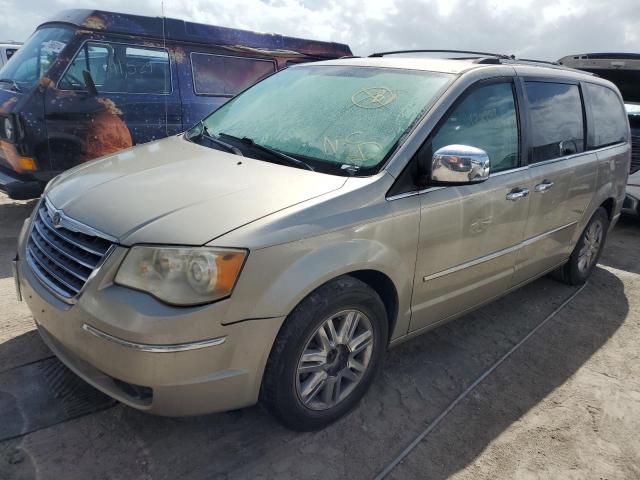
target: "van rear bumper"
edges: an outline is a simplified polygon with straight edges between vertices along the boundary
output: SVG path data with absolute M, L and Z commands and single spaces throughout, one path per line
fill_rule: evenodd
M 19 178 L 8 173 L 4 170 L 0 170 L 0 191 L 5 192 L 11 199 L 22 200 L 36 198 L 40 196 L 44 187 L 42 183 L 34 180 L 27 180 Z

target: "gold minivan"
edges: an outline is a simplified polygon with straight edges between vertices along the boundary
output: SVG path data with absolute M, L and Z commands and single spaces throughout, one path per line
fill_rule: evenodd
M 43 340 L 65 364 L 92 385 L 133 408 L 161 415 L 191 415 L 246 407 L 260 401 L 288 427 L 300 430 L 320 429 L 352 409 L 368 389 L 386 349 L 501 296 L 549 272 L 573 285 L 585 282 L 597 262 L 609 230 L 620 214 L 630 162 L 629 125 L 618 89 L 608 81 L 569 69 L 492 55 L 461 59 L 436 59 L 378 54 L 368 58 L 350 58 L 290 67 L 250 87 L 183 134 L 133 148 L 75 168 L 52 180 L 20 236 L 15 268 L 18 291 L 30 307 Z

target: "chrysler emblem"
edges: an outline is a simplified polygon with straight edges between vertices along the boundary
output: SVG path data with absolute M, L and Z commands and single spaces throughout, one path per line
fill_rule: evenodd
M 52 222 L 54 227 L 56 228 L 60 228 L 61 224 L 61 216 L 59 212 L 55 212 L 52 217 Z

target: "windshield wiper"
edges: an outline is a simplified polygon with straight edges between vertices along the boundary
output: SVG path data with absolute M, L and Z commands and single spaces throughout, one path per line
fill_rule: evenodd
M 208 127 L 201 120 L 198 125 L 201 129 L 197 135 L 187 136 L 188 140 L 197 137 L 202 137 L 224 148 L 228 151 L 235 154 L 240 156 L 244 156 L 241 150 L 215 137 L 209 132 Z
M 2 78 L 4 79 L 0 79 L 0 83 L 6 83 L 11 84 L 14 90 L 18 92 L 22 91 L 21 90 L 19 86 L 15 80 L 6 78 Z
M 263 151 L 288 163 L 311 171 L 315 171 L 313 167 L 305 162 L 274 149 L 257 143 L 252 139 L 248 137 L 239 138 L 225 133 L 220 132 L 218 136 L 226 137 L 241 142 L 246 145 L 259 150 Z

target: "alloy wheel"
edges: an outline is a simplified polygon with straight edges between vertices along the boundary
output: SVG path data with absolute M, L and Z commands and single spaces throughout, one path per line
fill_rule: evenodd
M 296 372 L 296 391 L 301 402 L 308 408 L 314 410 L 325 410 L 331 408 L 348 397 L 364 376 L 370 362 L 374 343 L 374 331 L 370 319 L 359 310 L 346 310 L 333 315 L 322 322 L 309 339 L 299 360 Z
M 603 234 L 603 224 L 599 221 L 595 221 L 590 225 L 585 234 L 582 247 L 578 255 L 578 269 L 581 273 L 587 271 L 593 264 L 597 257 L 602 244 Z

